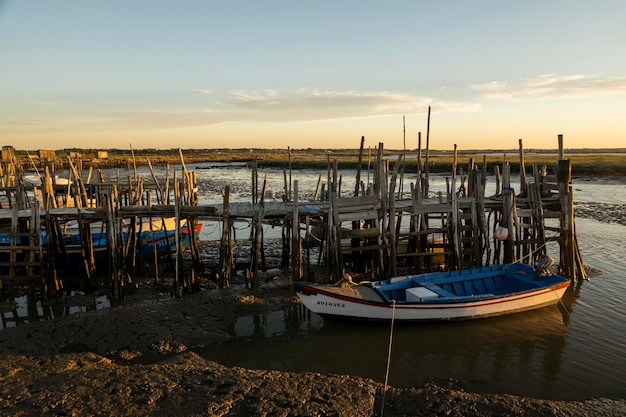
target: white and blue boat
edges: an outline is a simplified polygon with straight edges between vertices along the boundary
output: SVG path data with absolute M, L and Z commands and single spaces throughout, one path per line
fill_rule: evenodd
M 167 218 L 162 220 L 145 221 L 135 227 L 137 242 L 138 254 L 146 258 L 163 255 L 169 252 L 176 253 L 176 226 L 173 218 Z M 76 224 L 66 227 L 63 236 L 63 244 L 70 262 L 82 262 L 83 247 L 80 233 Z M 107 258 L 107 236 L 104 226 L 99 222 L 91 224 L 91 236 L 94 260 L 96 263 L 105 262 Z M 202 227 L 201 223 L 187 225 L 187 221 L 183 218 L 180 222 L 178 229 L 183 249 L 189 246 L 192 233 L 199 234 Z M 40 235 L 43 257 L 47 257 L 48 241 L 48 234 L 44 231 Z M 0 246 L 11 246 L 11 237 L 7 234 L 0 233 Z M 121 234 L 124 245 L 127 243 L 130 235 L 127 224 Z M 8 254 L 0 251 L 0 261 L 8 261 Z M 19 236 L 16 244 L 21 245 Z M 20 258 L 18 253 L 17 260 Z
M 540 308 L 558 303 L 570 284 L 569 279 L 546 272 L 547 268 L 534 268 L 521 262 L 445 272 L 438 272 L 395 277 L 385 280 L 358 284 L 350 283 L 342 285 L 305 285 L 298 293 L 300 300 L 311 311 L 325 317 L 366 320 L 430 321 L 461 320 L 483 318 L 508 314 Z

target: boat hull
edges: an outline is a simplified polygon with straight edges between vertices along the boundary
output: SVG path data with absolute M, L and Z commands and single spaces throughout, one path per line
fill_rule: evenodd
M 169 231 L 143 232 L 138 235 L 138 252 L 142 257 L 147 258 L 154 256 L 156 247 L 156 256 L 161 256 L 170 253 L 174 254 L 176 250 L 176 230 L 167 230 Z M 106 233 L 100 233 L 96 234 L 92 234 L 94 257 L 94 262 L 101 263 L 107 261 L 107 250 Z M 70 261 L 82 261 L 82 249 L 79 242 L 76 244 L 66 246 L 67 253 Z M 180 229 L 181 244 L 184 249 L 189 246 L 191 237 L 188 228 L 185 226 Z M 196 234 L 201 231 L 202 224 L 196 224 L 193 229 Z M 126 243 L 128 239 L 128 235 L 124 232 L 124 242 Z M 46 249 L 44 246 L 44 257 L 46 254 Z
M 541 308 L 558 303 L 569 286 L 565 284 L 559 287 L 522 295 L 503 297 L 491 300 L 484 300 L 472 302 L 450 303 L 439 305 L 414 304 L 408 305 L 396 304 L 394 309 L 393 304 L 380 303 L 344 298 L 331 293 L 326 293 L 313 287 L 305 287 L 303 293 L 298 293 L 299 298 L 306 307 L 313 312 L 323 316 L 349 319 L 388 320 L 411 321 L 463 320 L 491 317 Z
M 540 281 L 540 278 L 534 279 L 536 288 L 526 289 L 508 293 L 492 294 L 486 291 L 482 294 L 440 296 L 428 290 L 434 284 L 426 278 L 420 285 L 408 286 L 403 290 L 417 288 L 423 290 L 424 299 L 415 301 L 388 299 L 377 290 L 378 284 L 374 282 L 366 292 L 358 287 L 342 288 L 327 286 L 304 286 L 298 295 L 304 306 L 313 312 L 322 316 L 347 319 L 373 320 L 426 321 L 466 320 L 505 315 L 540 308 L 558 303 L 571 283 L 563 277 L 553 276 L 555 278 L 545 278 L 545 282 Z
M 169 252 L 174 254 L 176 250 L 176 229 L 165 230 L 145 231 L 137 233 L 138 241 L 138 254 L 144 258 L 148 258 L 155 255 L 155 245 L 156 247 L 156 256 L 162 256 Z M 65 248 L 68 260 L 71 263 L 83 262 L 83 250 L 80 236 L 77 232 L 65 235 Z M 92 232 L 96 229 L 92 229 L 91 236 L 94 262 L 99 263 L 104 263 L 108 260 L 107 239 L 106 232 Z M 186 224 L 179 228 L 181 244 L 184 249 L 189 246 L 191 239 L 191 234 L 189 229 Z M 47 234 L 42 233 L 42 253 L 45 260 L 47 257 L 48 242 Z M 6 246 L 10 245 L 10 238 L 5 235 L 0 235 L 0 246 Z M 0 253 L 0 262 L 9 262 L 8 253 Z M 203 224 L 199 223 L 193 226 L 193 230 L 195 234 L 200 233 Z M 128 233 L 122 232 L 124 245 L 128 242 Z M 21 260 L 21 254 L 18 254 L 16 260 Z

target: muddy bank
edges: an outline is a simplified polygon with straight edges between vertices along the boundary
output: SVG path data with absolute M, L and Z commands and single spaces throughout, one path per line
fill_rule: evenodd
M 622 204 L 616 204 L 592 202 L 587 202 L 583 203 L 580 203 L 575 206 L 576 217 L 593 219 L 601 222 L 615 224 L 626 225 L 626 205 Z
M 382 384 L 369 379 L 346 376 L 254 370 L 226 367 L 198 356 L 194 349 L 206 349 L 231 338 L 230 326 L 237 317 L 252 314 L 266 314 L 298 302 L 290 282 L 283 277 L 260 283 L 259 289 L 251 290 L 237 283 L 228 289 L 218 289 L 211 281 L 203 282 L 203 291 L 187 296 L 182 300 L 174 299 L 148 283 L 139 286 L 132 296 L 109 309 L 80 313 L 6 329 L 0 331 L 0 414 L 10 416 L 70 416 L 97 415 L 118 416 L 165 415 L 208 416 L 379 416 L 383 402 Z M 452 381 L 449 387 L 428 384 L 410 389 L 389 388 L 384 397 L 384 415 L 455 416 L 527 415 L 538 416 L 626 416 L 626 403 L 607 400 L 576 402 L 550 401 L 498 395 L 479 395 L 456 390 Z M 56 299 L 56 303 L 75 302 L 67 299 Z

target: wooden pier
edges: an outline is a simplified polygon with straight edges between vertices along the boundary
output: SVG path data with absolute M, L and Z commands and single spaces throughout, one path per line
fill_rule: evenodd
M 311 279 L 304 273 L 314 267 L 324 270 L 327 281 L 337 281 L 346 273 L 377 279 L 394 275 L 469 268 L 483 265 L 521 261 L 530 264 L 544 254 L 557 258 L 559 272 L 575 280 L 587 278 L 576 240 L 570 163 L 562 153 L 562 138 L 559 134 L 559 158 L 553 167 L 533 166 L 528 174 L 520 139 L 519 184 L 511 184 L 511 163 L 505 160 L 496 170 L 496 194 L 485 196 L 487 176 L 486 162 L 467 161 L 467 165 L 460 165 L 456 158 L 444 192 L 434 194 L 429 190 L 428 151 L 418 146 L 415 183 L 405 186 L 406 159 L 402 153 L 395 162 L 384 158 L 382 142 L 378 146 L 370 185 L 362 182 L 359 162 L 354 193 L 342 192 L 337 162 L 329 159 L 326 182 L 320 177 L 313 201 L 301 201 L 298 181 L 291 181 L 291 171 L 285 168 L 285 191 L 282 201 L 265 201 L 265 183 L 259 180 L 256 161 L 252 162 L 251 203 L 230 203 L 230 188 L 224 187 L 222 204 L 199 205 L 195 173 L 187 170 L 181 153 L 181 171 L 159 183 L 148 160 L 152 178 L 139 178 L 133 161 L 125 181 L 109 181 L 91 170 L 85 172 L 68 160 L 71 185 L 56 184 L 54 173 L 46 169 L 41 175 L 41 185 L 24 184 L 23 169 L 13 156 L 4 153 L 0 172 L 2 197 L 0 213 L 0 288 L 8 297 L 17 286 L 49 298 L 71 286 L 90 287 L 94 274 L 104 271 L 114 297 L 122 297 L 142 271 L 141 265 L 150 265 L 156 282 L 160 277 L 158 256 L 149 261 L 140 251 L 137 239 L 142 221 L 157 219 L 173 219 L 191 226 L 202 219 L 221 223 L 219 266 L 216 272 L 220 286 L 229 286 L 237 268 L 233 251 L 234 222 L 250 221 L 250 258 L 245 269 L 246 283 L 257 287 L 259 271 L 267 268 L 264 255 L 263 223 L 282 227 L 282 246 L 281 269 L 290 271 L 294 281 Z M 179 295 L 192 291 L 203 268 L 193 227 L 187 227 L 191 238 L 184 260 L 181 233 L 176 233 L 174 249 L 165 259 L 173 273 L 173 293 Z M 80 265 L 69 265 L 65 232 L 69 223 L 76 224 L 81 240 Z M 106 235 L 106 265 L 97 264 L 94 259 L 93 224 L 99 224 Z

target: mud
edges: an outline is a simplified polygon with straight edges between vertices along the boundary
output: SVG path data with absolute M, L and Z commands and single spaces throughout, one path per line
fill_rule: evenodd
M 240 282 L 221 290 L 212 280 L 202 282 L 203 290 L 180 299 L 172 298 L 148 280 L 137 287 L 131 296 L 107 309 L 79 313 L 0 330 L 0 414 L 4 416 L 366 416 L 382 415 L 389 416 L 619 416 L 626 415 L 626 402 L 601 399 L 579 402 L 548 401 L 505 395 L 478 395 L 446 386 L 430 384 L 409 389 L 384 388 L 382 384 L 369 379 L 340 375 L 253 370 L 226 366 L 204 359 L 194 352 L 231 339 L 228 326 L 238 317 L 251 314 L 266 314 L 299 302 L 287 277 L 280 276 L 261 283 L 258 289 L 248 289 Z M 57 304 L 75 302 L 66 298 L 52 301 Z

